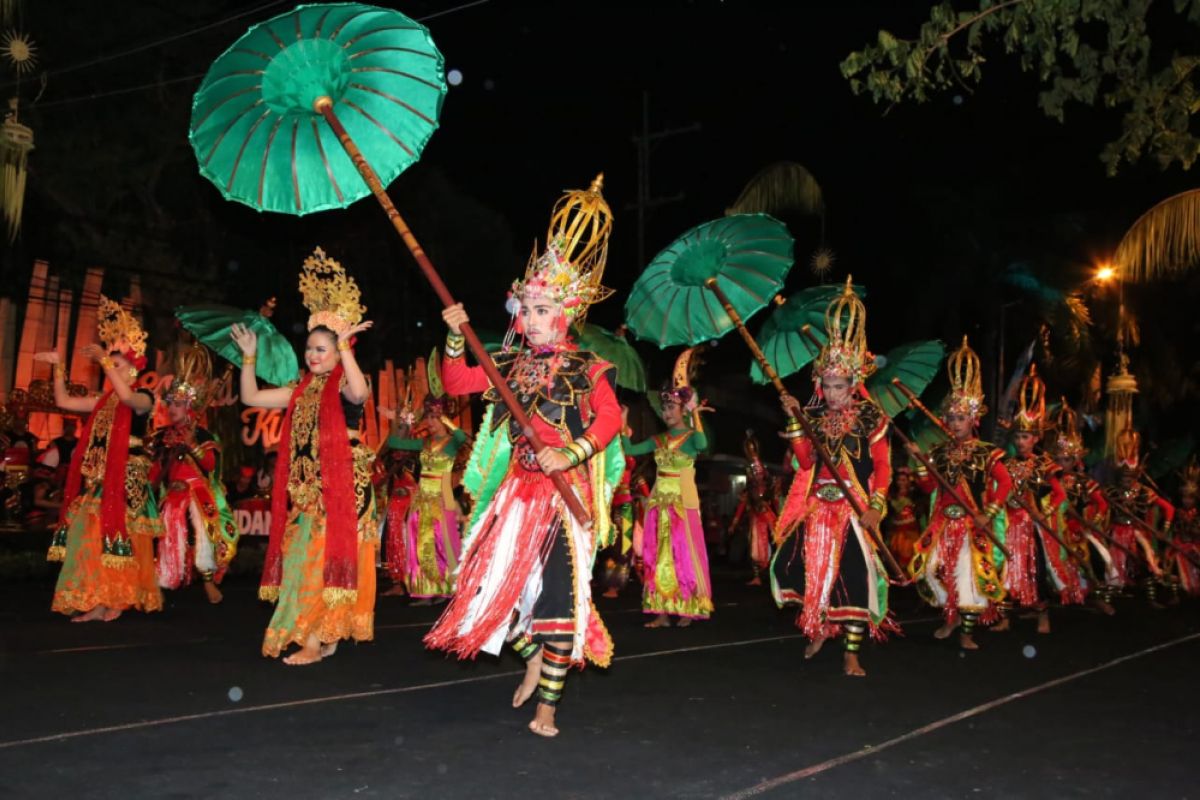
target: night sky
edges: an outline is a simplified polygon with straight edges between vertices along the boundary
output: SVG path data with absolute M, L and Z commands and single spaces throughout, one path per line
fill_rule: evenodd
M 1106 178 L 1098 151 L 1119 129 L 1119 115 L 1069 105 L 1065 126 L 1043 116 L 1036 106 L 1037 82 L 994 49 L 977 92 L 949 92 L 926 104 L 884 109 L 851 94 L 837 63 L 884 28 L 911 35 L 927 16 L 928 4 L 892 2 L 766 2 L 518 3 L 493 0 L 427 20 L 434 40 L 464 82 L 448 92 L 439 129 L 418 164 L 391 186 L 391 195 L 481 329 L 503 331 L 503 292 L 546 229 L 550 208 L 563 189 L 582 188 L 601 170 L 616 218 L 606 282 L 619 294 L 593 311 L 591 320 L 614 328 L 639 270 L 634 212 L 637 160 L 632 137 L 642 126 L 643 91 L 648 93 L 651 129 L 701 127 L 656 144 L 651 159 L 652 193 L 684 198 L 654 210 L 648 218 L 647 257 L 696 224 L 719 217 L 755 173 L 774 161 L 799 161 L 818 178 L 828 206 L 823 242 L 837 254 L 832 280 L 849 273 L 868 287 L 869 339 L 876 352 L 919 337 L 955 342 L 969 332 L 992 372 L 1002 302 L 1009 355 L 1035 337 L 1041 312 L 1022 293 L 1000 280 L 1007 266 L 1023 261 L 1040 280 L 1063 289 L 1080 285 L 1141 212 L 1172 193 L 1195 186 L 1195 176 L 1143 163 Z M 39 144 L 32 157 L 25 235 L 5 261 L 6 284 L 20 288 L 32 257 L 46 257 L 71 282 L 90 264 L 107 264 L 115 277 L 141 272 L 156 339 L 170 335 L 169 308 L 194 298 L 251 306 L 277 294 L 285 332 L 304 318 L 294 281 L 302 258 L 320 243 L 358 278 L 377 328 L 363 344 L 366 367 L 426 354 L 442 337 L 436 304 L 373 201 L 302 219 L 266 216 L 226 201 L 198 173 L 186 138 L 191 96 L 208 64 L 250 24 L 290 9 L 286 2 L 134 55 L 55 75 L 62 69 L 217 22 L 264 3 L 138 1 L 104 4 L 77 1 L 30 4 L 25 25 L 50 76 L 41 98 L 27 80 L 20 93 Z M 1135 350 L 1134 365 L 1151 386 L 1164 358 L 1182 375 L 1155 410 L 1177 428 L 1196 398 L 1196 279 L 1147 290 L 1129 289 L 1126 296 L 1143 320 L 1144 355 Z M 731 335 L 709 359 L 713 401 L 741 385 L 750 357 Z M 816 220 L 788 220 L 797 239 L 789 292 L 816 283 L 807 262 L 822 239 Z M 1091 302 L 1099 354 L 1109 362 L 1115 303 L 1100 295 Z M 1050 392 L 1079 396 L 1080 371 L 1049 365 Z M 381 3 L 419 19 L 459 5 L 448 2 Z M 659 382 L 674 356 L 640 344 Z M 1179 28 L 1166 10 L 1151 21 L 1166 46 Z M 768 389 L 754 390 L 760 426 L 775 404 Z M 163 85 L 91 101 L 86 96 L 157 82 Z M 808 396 L 807 376 L 794 378 L 797 393 Z M 147 178 L 145 164 L 163 164 Z

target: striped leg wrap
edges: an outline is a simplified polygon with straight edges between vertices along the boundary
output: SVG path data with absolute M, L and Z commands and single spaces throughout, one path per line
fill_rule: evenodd
M 860 622 L 849 622 L 844 625 L 845 630 L 844 637 L 845 651 L 848 653 L 855 653 L 859 652 L 866 633 L 866 625 Z
M 975 628 L 979 618 L 979 613 L 971 611 L 960 611 L 962 633 L 968 635 L 972 634 Z
M 1156 603 L 1158 600 L 1158 581 L 1153 577 L 1149 577 L 1144 581 L 1143 586 L 1147 600 L 1152 603 Z
M 541 648 L 540 644 L 534 642 L 531 636 L 527 633 L 524 633 L 515 639 L 511 643 L 514 650 L 522 660 L 527 661 L 536 656 Z
M 540 678 L 538 684 L 538 697 L 539 703 L 555 706 L 560 700 L 567 673 L 570 666 L 571 643 L 569 639 L 565 642 L 546 641 L 543 646 L 543 659 Z

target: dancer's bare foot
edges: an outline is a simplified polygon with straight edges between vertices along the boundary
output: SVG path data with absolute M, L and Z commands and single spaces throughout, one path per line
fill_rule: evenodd
M 666 614 L 659 614 L 651 622 L 645 623 L 643 627 L 648 628 L 661 628 L 670 626 L 670 617 Z
M 960 633 L 959 640 L 960 648 L 967 650 L 978 650 L 979 648 L 978 644 L 974 641 L 973 634 L 963 632 L 965 633 Z
M 322 659 L 330 657 L 336 653 L 338 646 L 338 642 L 331 642 L 333 643 L 322 644 L 319 649 L 320 655 Z
M 933 634 L 935 639 L 942 640 L 949 638 L 958 626 L 958 622 L 947 622 L 937 629 Z
M 407 592 L 403 584 L 399 583 L 395 583 L 388 589 L 380 594 L 383 596 L 406 596 Z
M 761 586 L 762 582 L 761 578 L 757 575 L 756 575 L 744 585 L 749 586 Z
M 84 613 L 78 614 L 71 618 L 71 622 L 78 623 L 101 620 L 108 609 L 104 606 L 97 606 Z
M 866 676 L 866 671 L 860 664 L 857 653 L 848 652 L 844 654 L 843 665 L 844 674 L 848 676 Z
M 104 622 L 110 622 L 119 618 L 123 614 L 123 609 L 119 609 L 107 608 L 100 619 Z
M 1110 616 L 1115 615 L 1116 611 L 1114 607 L 1100 596 L 1094 595 L 1092 599 L 1092 602 L 1095 607 L 1103 613 Z
M 529 724 L 529 729 L 534 733 L 544 737 L 551 738 L 558 735 L 559 730 L 555 725 L 555 706 L 539 703 L 536 710 L 534 719 Z
M 512 704 L 514 709 L 522 706 L 533 694 L 537 687 L 543 660 L 543 652 L 540 648 L 539 651 L 526 662 L 526 674 L 514 693 Z
M 692 624 L 694 620 L 688 617 L 682 617 L 677 620 L 676 627 L 684 628 L 688 627 Z
M 619 594 L 618 590 L 615 588 L 609 588 L 600 596 L 610 599 L 614 599 L 618 598 Z
M 821 636 L 811 641 L 806 647 L 804 653 L 804 657 L 806 660 L 811 659 L 819 652 L 826 640 L 826 637 Z
M 1051 631 L 1050 621 L 1048 611 L 1041 611 L 1037 616 L 1037 633 L 1042 634 L 1049 634 Z
M 322 647 L 319 639 L 315 636 L 309 636 L 300 650 L 296 651 L 288 656 L 282 659 L 284 664 L 291 665 L 306 665 L 319 662 L 322 658 Z
M 204 581 L 202 585 L 208 601 L 211 604 L 218 604 L 222 602 L 223 598 L 223 594 L 213 581 Z
M 990 631 L 995 632 L 1005 632 L 1010 630 L 1010 620 L 1006 617 L 1002 617 L 1000 621 L 990 627 Z

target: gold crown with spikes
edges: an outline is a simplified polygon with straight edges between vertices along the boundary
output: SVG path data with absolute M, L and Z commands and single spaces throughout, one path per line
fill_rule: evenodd
M 197 343 L 189 347 L 178 356 L 173 381 L 163 396 L 166 402 L 182 399 L 186 401 L 194 412 L 202 411 L 209 403 L 216 388 L 212 380 L 212 362 L 207 349 Z
M 1195 497 L 1200 494 L 1200 465 L 1197 464 L 1196 457 L 1193 455 L 1189 463 L 1180 474 L 1180 494 L 1184 497 Z
M 1118 434 L 1115 443 L 1115 450 L 1114 455 L 1117 467 L 1121 470 L 1135 471 L 1139 468 L 1141 442 L 1139 433 L 1131 428 L 1126 428 Z
M 118 304 L 105 296 L 100 294 L 97 328 L 99 338 L 108 352 L 132 353 L 139 358 L 145 356 L 147 334 L 133 315 Z
M 821 375 L 831 374 L 847 378 L 855 386 L 875 371 L 875 362 L 867 347 L 866 336 L 866 312 L 864 304 L 854 291 L 851 276 L 847 276 L 843 292 L 829 304 L 825 313 L 826 343 L 815 362 L 814 379 L 819 381 Z
M 947 366 L 951 387 L 951 391 L 947 407 L 947 413 L 960 413 L 978 419 L 987 413 L 982 386 L 982 376 L 979 356 L 969 347 L 967 335 L 964 335 L 961 347 L 950 356 L 947 362 Z
M 1061 401 L 1061 406 L 1055 420 L 1054 426 L 1057 431 L 1055 442 L 1055 451 L 1057 455 L 1075 458 L 1081 458 L 1086 452 L 1078 425 L 1078 418 L 1076 413 L 1068 404 L 1064 396 Z
M 572 325 L 581 325 L 590 306 L 611 296 L 614 292 L 601 284 L 606 263 L 612 224 L 611 210 L 602 195 L 603 177 L 601 172 L 588 189 L 567 191 L 554 206 L 546 238 L 546 249 L 539 257 L 535 248 L 524 277 L 514 282 L 510 294 L 515 299 L 545 297 L 561 307 Z
M 361 292 L 354 280 L 348 276 L 339 262 L 327 256 L 322 248 L 317 247 L 309 257 L 305 259 L 299 281 L 299 288 L 303 298 L 303 304 L 311 313 L 306 327 L 310 331 L 319 326 L 324 326 L 340 335 L 361 321 L 367 308 L 360 303 Z
M 1014 420 L 1013 433 L 1029 433 L 1041 436 L 1043 431 L 1045 419 L 1045 384 L 1037 374 L 1036 365 L 1031 365 L 1029 374 L 1023 378 L 1020 386 L 1018 408 Z

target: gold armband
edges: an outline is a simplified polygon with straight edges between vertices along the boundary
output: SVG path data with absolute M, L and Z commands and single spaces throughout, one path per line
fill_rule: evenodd
M 444 353 L 447 358 L 460 358 L 464 355 L 466 339 L 461 333 L 457 334 L 450 331 L 446 338 Z
M 103 369 L 108 370 L 113 369 L 115 365 L 112 359 L 107 355 L 100 357 L 98 364 L 99 363 Z

